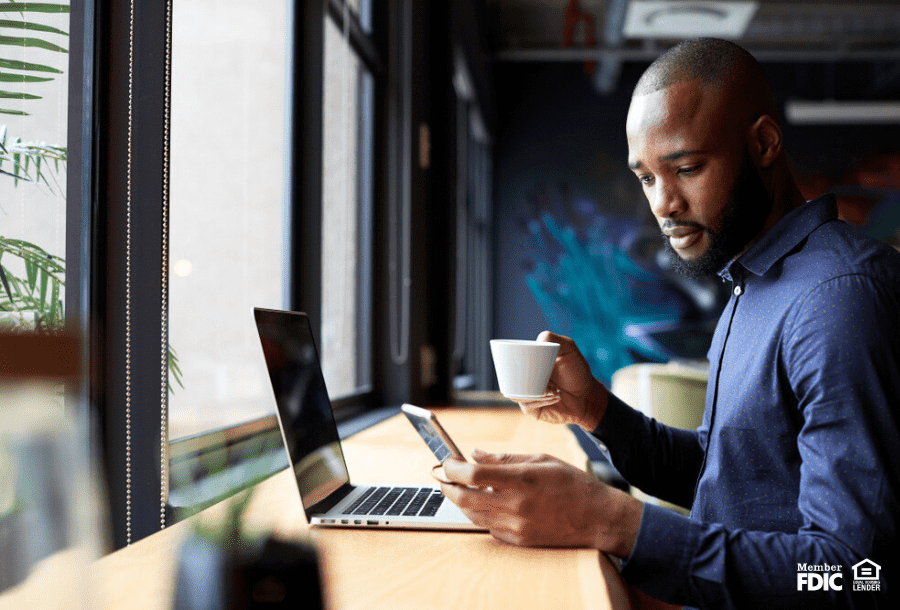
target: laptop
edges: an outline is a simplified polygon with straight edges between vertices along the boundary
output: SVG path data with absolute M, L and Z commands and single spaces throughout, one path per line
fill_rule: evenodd
M 471 522 L 456 505 L 446 500 L 436 486 L 408 485 L 371 485 L 351 483 L 308 317 L 303 313 L 254 308 L 254 314 L 276 402 L 279 425 L 308 523 L 321 526 L 486 531 Z

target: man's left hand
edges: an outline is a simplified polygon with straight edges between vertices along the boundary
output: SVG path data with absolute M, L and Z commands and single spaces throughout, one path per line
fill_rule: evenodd
M 459 506 L 472 522 L 487 528 L 495 538 L 511 544 L 525 546 L 596 548 L 627 559 L 636 538 L 642 511 L 642 504 L 627 494 L 604 484 L 592 475 L 551 456 L 490 454 L 476 450 L 473 454 L 476 464 L 450 459 L 444 462 L 444 474 L 453 484 L 442 484 L 442 491 L 447 498 Z

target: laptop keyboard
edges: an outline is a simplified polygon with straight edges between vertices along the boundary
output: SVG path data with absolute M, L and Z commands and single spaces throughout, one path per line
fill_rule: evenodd
M 401 487 L 373 487 L 368 490 L 350 505 L 344 512 L 345 514 L 362 515 L 415 516 L 426 516 L 431 517 L 436 514 L 444 499 L 442 492 L 429 488 Z

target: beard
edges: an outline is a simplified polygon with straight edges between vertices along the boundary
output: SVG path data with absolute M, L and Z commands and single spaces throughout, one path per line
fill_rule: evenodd
M 709 236 L 709 246 L 701 255 L 693 259 L 683 259 L 672 246 L 668 237 L 664 235 L 664 244 L 673 270 L 688 277 L 697 278 L 708 276 L 720 271 L 758 235 L 770 213 L 773 205 L 773 200 L 747 154 L 733 186 L 728 204 L 720 215 L 715 229 L 690 221 L 676 221 L 670 224 L 690 226 L 703 230 Z

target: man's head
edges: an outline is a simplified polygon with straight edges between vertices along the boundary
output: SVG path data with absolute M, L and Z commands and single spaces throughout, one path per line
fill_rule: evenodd
M 690 275 L 704 275 L 718 270 L 772 224 L 773 203 L 771 168 L 781 154 L 781 135 L 771 91 L 759 64 L 749 53 L 732 43 L 712 38 L 682 42 L 655 61 L 645 72 L 635 88 L 627 122 L 629 165 L 641 182 L 650 206 L 662 229 L 677 268 Z

